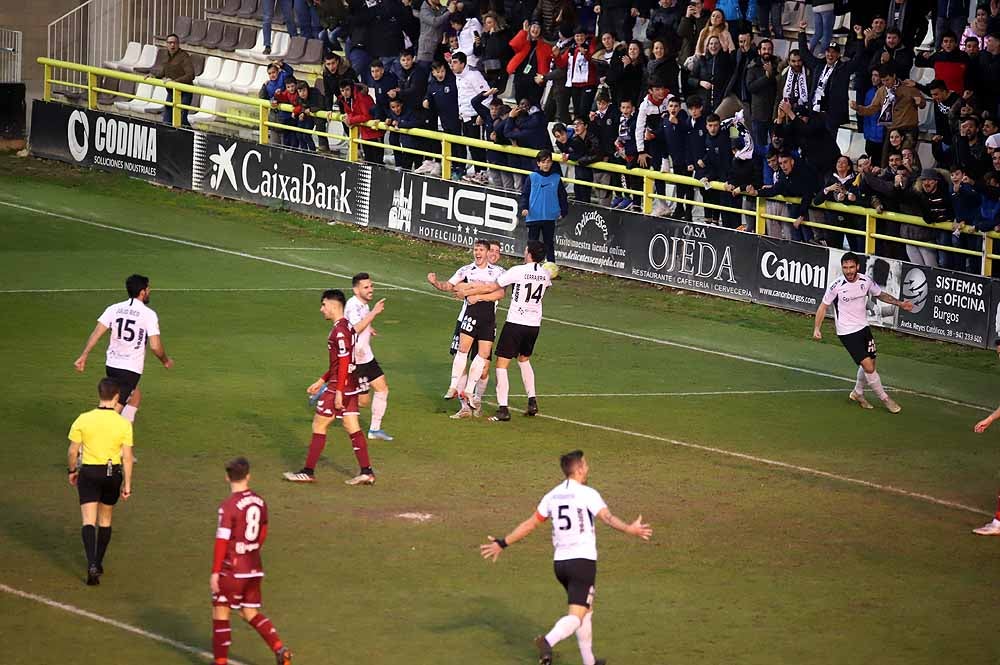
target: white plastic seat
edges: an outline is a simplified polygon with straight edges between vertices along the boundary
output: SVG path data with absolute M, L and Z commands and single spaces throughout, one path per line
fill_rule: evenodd
M 153 85 L 146 83 L 139 83 L 136 88 L 135 95 L 137 99 L 132 99 L 116 101 L 113 105 L 118 109 L 124 111 L 142 111 L 145 106 L 150 102 L 137 98 L 151 98 L 153 94 Z
M 160 103 L 148 102 L 144 102 L 140 110 L 146 113 L 162 113 L 165 103 L 173 92 L 162 86 L 154 86 L 151 98 L 158 101 Z
M 852 160 L 855 160 L 866 152 L 866 141 L 862 132 L 851 132 L 851 140 L 849 149 L 847 153 Z
M 250 58 L 255 59 L 257 55 L 263 55 L 264 45 L 264 37 L 263 30 L 258 30 L 256 40 L 254 46 L 250 49 L 236 49 L 235 52 L 236 56 L 242 58 Z
M 772 39 L 774 55 L 786 61 L 791 47 L 789 40 L 778 38 Z
M 158 48 L 154 45 L 147 44 L 143 46 L 138 61 L 130 66 L 124 65 L 119 68 L 125 71 L 133 71 L 137 68 L 151 68 L 155 65 L 157 56 Z
M 202 110 L 189 114 L 188 119 L 190 123 L 205 122 L 215 121 L 216 117 L 212 112 L 218 108 L 218 99 L 212 96 L 202 95 L 200 105 Z
M 219 76 L 208 86 L 220 90 L 227 90 L 234 81 L 238 72 L 239 65 L 238 61 L 226 59 L 223 63 Z
M 848 154 L 850 147 L 852 135 L 854 133 L 851 129 L 840 127 L 837 132 L 836 140 L 842 154 Z
M 232 83 L 226 87 L 227 89 L 234 92 L 241 90 L 244 86 L 249 85 L 254 79 L 258 66 L 253 63 L 244 62 L 239 64 L 237 75 Z
M 918 141 L 917 146 L 917 154 L 922 164 L 925 168 L 929 168 L 934 165 L 935 159 L 933 155 L 931 142 L 923 141 Z
M 283 32 L 272 32 L 272 47 L 270 55 L 263 55 L 263 46 L 259 53 L 253 53 L 251 57 L 258 61 L 264 62 L 282 58 L 287 53 L 290 41 L 289 33 Z
M 253 80 L 250 83 L 240 86 L 233 85 L 232 91 L 238 94 L 252 96 L 256 96 L 261 87 L 268 81 L 267 69 L 267 65 L 261 65 L 256 68 Z
M 113 61 L 105 61 L 104 66 L 110 69 L 126 70 L 125 69 L 131 70 L 139 60 L 142 50 L 142 45 L 137 42 L 129 42 L 123 55 L 119 60 Z
M 208 56 L 205 61 L 205 65 L 201 75 L 192 80 L 194 85 L 205 87 L 211 87 L 220 74 L 223 64 L 223 59 L 216 56 Z

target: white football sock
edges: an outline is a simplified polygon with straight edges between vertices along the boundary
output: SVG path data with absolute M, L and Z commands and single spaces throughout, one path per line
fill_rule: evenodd
M 856 381 L 853 391 L 855 394 L 863 396 L 864 388 L 866 384 L 866 380 L 865 373 L 863 367 L 859 366 L 858 369 Z
M 558 620 L 551 630 L 545 635 L 545 639 L 552 648 L 562 640 L 572 635 L 581 625 L 581 620 L 577 617 L 573 615 L 566 615 Z
M 885 400 L 888 396 L 881 382 L 879 374 L 876 371 L 871 373 L 865 373 L 865 377 L 869 386 L 870 386 L 880 400 Z
M 533 370 L 529 359 L 523 362 L 519 361 L 519 365 L 522 379 L 526 393 L 529 398 L 535 397 L 535 378 Z
M 370 430 L 380 430 L 382 421 L 387 409 L 388 390 L 381 392 L 375 391 L 372 399 L 371 410 L 371 417 Z
M 481 399 L 485 396 L 488 387 L 489 379 L 488 374 L 487 377 L 479 380 L 477 383 L 476 394 Z
M 579 628 L 576 632 L 576 635 L 583 665 L 595 665 L 596 661 L 592 648 L 592 612 L 588 612 L 584 617 Z
M 467 380 L 468 376 L 467 374 L 463 373 L 458 382 L 455 389 L 459 392 L 464 392 L 467 384 Z
M 451 378 L 450 389 L 457 389 L 459 379 L 463 377 L 468 359 L 468 352 L 457 351 L 454 357 Z
M 486 361 L 478 353 L 473 359 L 470 365 L 468 373 L 468 377 L 475 377 L 472 381 L 467 381 L 467 388 L 471 385 L 473 394 L 478 397 L 482 395 L 475 395 L 475 391 L 478 385 L 478 378 L 481 374 Z
M 504 407 L 508 406 L 509 385 L 508 378 L 508 373 L 506 368 L 497 368 L 496 371 L 497 381 L 496 392 L 498 405 Z
M 126 405 L 122 410 L 120 415 L 124 418 L 131 423 L 134 423 L 135 417 L 138 408 L 131 405 Z

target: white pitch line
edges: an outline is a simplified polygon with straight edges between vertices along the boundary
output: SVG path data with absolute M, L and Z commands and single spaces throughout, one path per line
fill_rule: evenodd
M 324 285 L 319 287 L 268 287 L 254 288 L 250 287 L 240 288 L 182 288 L 156 287 L 154 291 L 161 292 L 282 292 L 313 291 L 318 293 L 329 287 Z M 0 294 L 29 294 L 62 293 L 107 292 L 120 292 L 122 288 L 52 288 L 48 289 L 0 289 Z M 380 285 L 378 290 L 398 290 L 397 287 Z
M 194 654 L 208 661 L 213 661 L 213 654 L 201 649 L 147 630 L 88 611 L 72 605 L 56 601 L 47 597 L 17 589 L 4 584 L 0 583 L 0 591 L 83 617 L 168 645 L 182 651 Z M 229 662 L 232 665 L 246 665 L 230 657 Z
M 307 251 L 333 251 L 339 248 L 333 248 L 335 247 L 326 248 L 304 247 L 261 247 L 262 250 L 284 250 Z
M 126 234 L 149 238 L 295 269 L 347 279 L 352 276 L 281 260 L 171 237 L 102 223 L 6 201 L 0 201 L 0 205 Z M 856 377 L 843 377 L 831 373 L 744 356 L 728 352 L 701 347 L 587 324 L 548 317 L 543 319 L 559 324 L 686 350 L 708 354 L 744 362 L 852 383 L 856 382 Z M 993 408 L 908 389 L 888 387 L 895 391 L 987 413 L 992 412 Z M 406 286 L 387 284 L 385 286 L 408 292 L 455 301 L 452 297 Z
M 553 398 L 585 397 L 676 397 L 699 396 L 744 395 L 763 395 L 774 394 L 842 392 L 844 388 L 818 388 L 814 389 L 787 389 L 765 390 L 732 390 L 685 392 L 656 392 L 634 393 L 572 393 L 550 394 L 539 394 L 535 397 Z M 527 397 L 527 394 L 511 394 L 510 397 Z
M 697 444 L 692 444 L 654 435 L 632 432 L 611 427 L 540 414 L 541 417 L 585 427 L 664 442 L 677 446 L 709 452 L 840 481 L 926 501 L 939 505 L 968 511 L 983 515 L 992 514 L 965 505 L 902 489 L 827 472 L 736 452 Z M 320 269 L 238 251 L 105 224 L 0 200 L 0 205 L 137 236 L 150 238 L 296 269 L 343 278 L 348 276 Z M 720 351 L 579 323 L 547 318 L 547 320 L 566 325 L 719 356 L 751 363 L 781 368 L 794 371 L 853 383 L 854 378 L 840 377 L 829 373 L 751 358 Z M 914 391 L 898 389 L 898 391 L 968 408 L 991 412 L 990 408 Z M 408 291 L 432 297 L 451 298 L 424 290 L 396 285 L 390 285 L 402 291 Z
M 926 502 L 941 506 L 986 516 L 992 516 L 992 512 L 983 510 L 960 503 L 938 498 L 934 496 L 889 485 L 868 481 L 817 469 L 716 447 L 690 443 L 666 437 L 638 432 L 539 413 L 535 417 L 602 431 L 665 443 L 678 447 L 706 452 L 822 478 L 859 486 Z

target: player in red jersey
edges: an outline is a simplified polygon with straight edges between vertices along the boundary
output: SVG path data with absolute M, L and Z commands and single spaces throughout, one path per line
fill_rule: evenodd
M 312 424 L 312 437 L 304 467 L 299 472 L 284 472 L 284 479 L 294 482 L 315 482 L 314 469 L 325 446 L 328 427 L 334 419 L 340 419 L 351 441 L 354 452 L 360 467 L 360 474 L 344 482 L 350 485 L 374 485 L 375 477 L 369 458 L 366 439 L 359 422 L 359 395 L 361 391 L 356 378 L 353 357 L 355 334 L 344 314 L 346 299 L 343 291 L 332 289 L 324 292 L 321 299 L 321 312 L 326 320 L 335 322 L 328 339 L 329 365 L 328 371 L 307 388 L 308 395 L 319 395 Z M 382 303 L 377 303 L 373 311 L 381 311 Z
M 212 592 L 213 614 L 213 653 L 215 665 L 227 665 L 229 647 L 231 643 L 230 609 L 240 610 L 242 616 L 260 635 L 274 653 L 278 665 L 289 665 L 292 661 L 292 653 L 283 644 L 276 629 L 267 617 L 261 612 L 261 580 L 264 575 L 260 552 L 267 535 L 268 513 L 264 499 L 249 489 L 250 463 L 245 457 L 237 457 L 226 464 L 226 473 L 232 493 L 219 507 L 219 516 L 210 586 Z

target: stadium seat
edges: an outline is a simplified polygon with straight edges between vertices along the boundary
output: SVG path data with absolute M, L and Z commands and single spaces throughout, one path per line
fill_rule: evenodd
M 142 45 L 137 42 L 129 42 L 121 59 L 114 61 L 106 61 L 104 64 L 106 68 L 113 69 L 117 69 L 123 71 L 130 71 L 132 67 L 138 62 L 142 51 Z
M 255 59 L 256 55 L 260 55 L 263 56 L 264 42 L 263 30 L 258 30 L 257 33 L 256 39 L 252 48 L 248 49 L 236 49 L 235 53 L 237 57 Z
M 214 56 L 208 56 L 205 60 L 204 67 L 202 73 L 193 80 L 194 85 L 205 87 L 211 87 L 220 74 L 223 63 L 222 58 Z
M 205 64 L 206 56 L 196 53 L 189 53 L 194 70 L 195 76 L 196 78 L 201 75 L 204 70 Z
M 849 154 L 851 139 L 854 132 L 850 128 L 840 127 L 837 132 L 836 140 L 842 154 Z
M 917 154 L 921 163 L 925 168 L 929 168 L 935 164 L 935 159 L 933 155 L 931 142 L 923 141 L 917 141 Z
M 935 71 L 933 67 L 915 67 L 915 73 L 911 78 L 918 83 L 926 85 L 930 83 L 935 77 Z
M 110 77 L 101 77 L 98 82 L 99 87 L 107 90 L 118 91 L 121 79 Z M 97 96 L 97 104 L 105 106 L 113 105 L 117 97 L 109 92 L 99 92 Z
M 154 62 L 149 66 L 137 66 L 133 68 L 133 72 L 137 74 L 149 74 L 154 71 L 157 70 L 166 63 L 168 54 L 165 48 L 157 48 L 156 56 Z
M 208 28 L 208 22 L 201 19 L 193 19 L 192 28 L 185 42 L 188 45 L 200 46 L 206 37 Z
M 287 55 L 284 59 L 288 64 L 318 64 L 322 63 L 324 46 L 322 40 L 316 39 L 310 39 L 306 40 L 302 37 L 297 37 L 292 40 L 301 39 L 305 40 L 304 52 L 299 57 L 291 57 Z
M 291 39 L 287 32 L 274 32 L 272 35 L 272 52 L 268 55 L 264 55 L 262 50 L 259 55 L 255 54 L 253 58 L 259 61 L 268 61 L 278 59 L 283 59 L 288 50 Z
M 267 65 L 260 65 L 256 67 L 253 78 L 249 83 L 243 84 L 235 84 L 230 88 L 234 93 L 249 96 L 256 97 L 260 89 L 268 79 L 267 72 Z
M 149 103 L 143 99 L 122 99 L 114 103 L 115 108 L 122 111 L 141 111 L 144 106 Z M 138 83 L 134 94 L 138 97 L 147 98 L 151 98 L 153 93 L 153 85 L 145 83 Z
M 236 16 L 242 18 L 252 18 L 256 16 L 260 5 L 259 0 L 243 0 L 239 9 L 237 12 Z
M 324 80 L 322 76 L 318 76 L 314 82 L 313 86 L 317 91 L 320 96 L 325 96 L 325 85 Z
M 229 86 L 234 82 L 239 70 L 239 62 L 227 59 L 223 61 L 221 70 L 217 78 L 208 86 L 220 90 L 228 90 Z
M 259 31 L 252 27 L 241 27 L 239 39 L 235 47 L 235 50 L 252 50 L 254 46 L 257 32 Z
M 786 61 L 791 47 L 789 40 L 778 38 L 773 39 L 774 55 Z
M 215 48 L 227 52 L 233 52 L 236 48 L 239 42 L 241 31 L 240 26 L 230 23 L 226 23 L 224 27 L 223 37 Z
M 252 82 L 255 76 L 258 65 L 247 62 L 240 62 L 238 68 L 237 73 L 233 81 L 226 86 L 224 89 L 235 92 Z M 216 85 L 217 89 L 222 89 L 222 88 Z
M 217 49 L 224 36 L 224 27 L 222 23 L 218 21 L 210 21 L 207 28 L 205 37 L 201 42 L 201 46 L 208 49 Z
M 167 100 L 172 92 L 165 87 L 161 86 L 154 86 L 151 97 L 158 102 L 147 102 L 137 106 L 140 111 L 147 113 L 162 113 L 164 107 Z
M 138 61 L 131 66 L 123 66 L 118 68 L 124 71 L 133 72 L 137 69 L 147 69 L 151 67 L 155 64 L 158 54 L 159 49 L 154 45 L 147 44 L 143 46 Z
M 226 0 L 216 13 L 225 16 L 231 17 L 236 15 L 241 6 L 241 0 Z
M 217 109 L 218 99 L 211 96 L 202 96 L 199 105 L 202 108 L 199 111 L 189 114 L 188 119 L 190 123 L 206 122 L 210 122 L 215 120 L 217 116 L 211 113 Z
M 923 108 L 918 108 L 918 128 L 921 130 L 928 131 L 933 133 L 935 129 L 934 114 L 934 103 L 926 103 Z
M 295 64 L 300 62 L 305 52 L 307 38 L 301 36 L 289 37 L 287 49 L 283 57 L 284 61 L 290 64 Z
M 191 30 L 192 22 L 192 18 L 188 16 L 176 16 L 173 27 L 172 34 L 176 34 L 182 44 L 185 41 Z M 156 40 L 165 41 L 169 34 L 165 34 L 163 35 L 157 35 L 154 37 Z
M 862 132 L 852 131 L 851 134 L 851 142 L 847 154 L 853 160 L 855 160 L 866 152 L 866 141 Z

